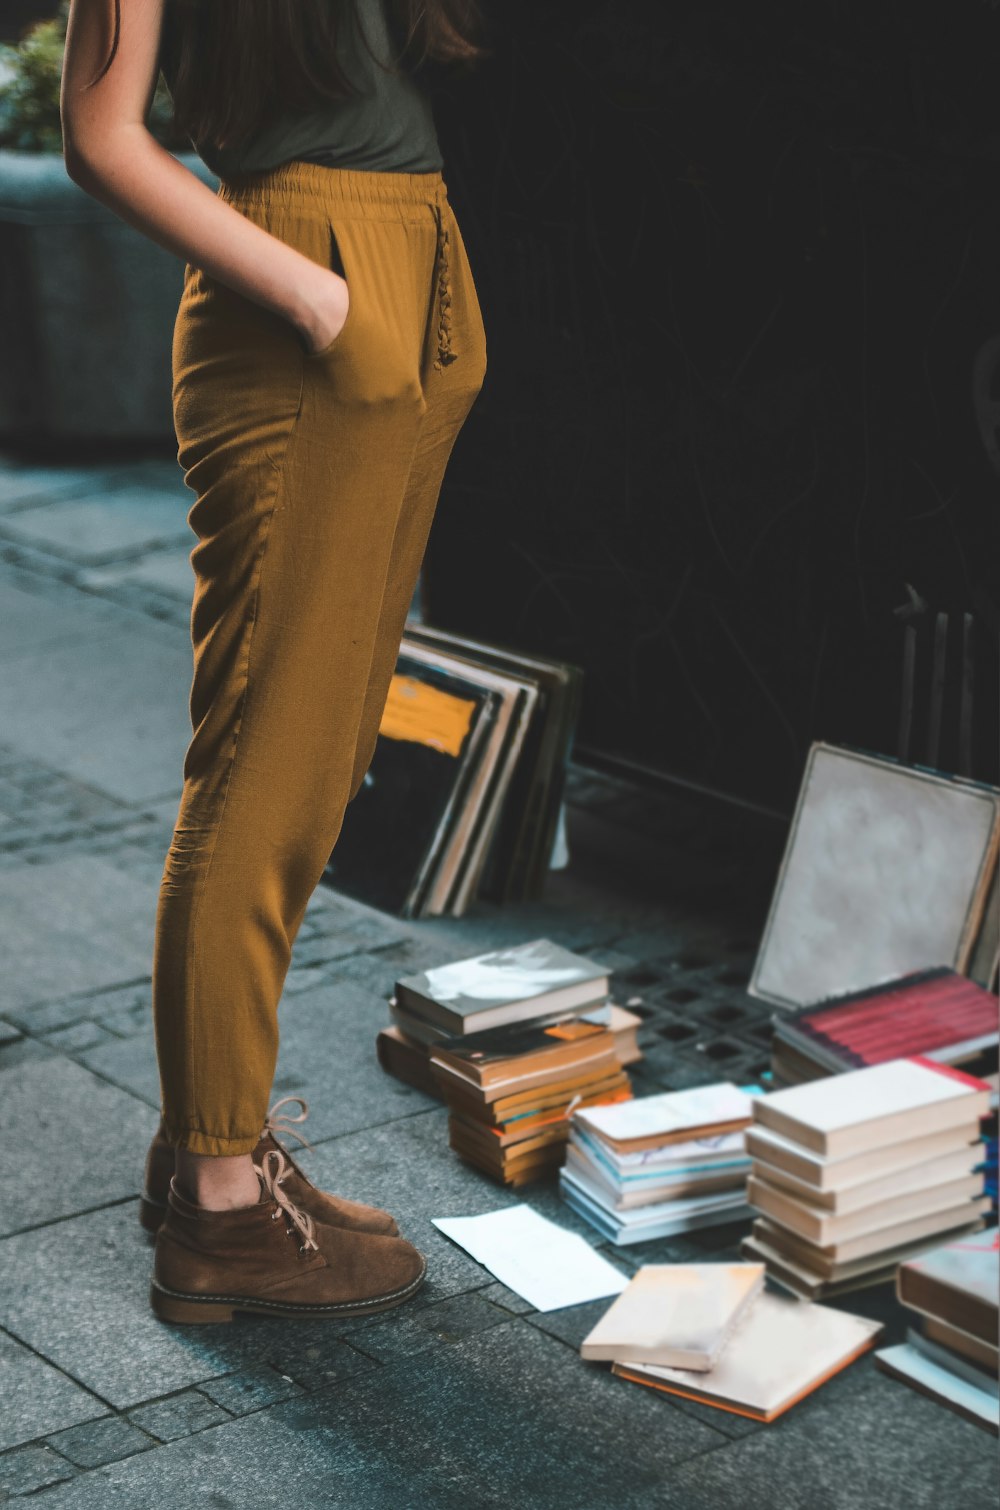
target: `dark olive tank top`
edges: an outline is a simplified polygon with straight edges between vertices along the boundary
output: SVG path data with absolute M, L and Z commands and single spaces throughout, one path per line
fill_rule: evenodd
M 237 148 L 216 148 L 204 143 L 191 143 L 206 165 L 221 178 L 268 170 L 292 159 L 304 159 L 352 169 L 417 172 L 440 170 L 443 166 L 430 97 L 425 87 L 407 73 L 380 67 L 376 59 L 390 65 L 396 58 L 384 0 L 356 0 L 343 7 L 345 17 L 338 33 L 338 60 L 359 94 L 279 117 Z M 179 12 L 167 1 L 159 63 L 169 90 L 176 75 Z

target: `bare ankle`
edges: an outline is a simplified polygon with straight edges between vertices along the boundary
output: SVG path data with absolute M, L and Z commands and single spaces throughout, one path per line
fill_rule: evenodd
M 243 1208 L 257 1204 L 260 1199 L 260 1182 L 253 1165 L 251 1155 L 215 1156 L 195 1154 L 179 1148 L 176 1153 L 176 1179 L 181 1192 L 187 1199 L 206 1209 L 217 1211 Z

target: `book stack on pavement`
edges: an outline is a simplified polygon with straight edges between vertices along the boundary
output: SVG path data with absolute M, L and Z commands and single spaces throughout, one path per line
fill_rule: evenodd
M 598 1023 L 574 1017 L 551 1025 L 513 1025 L 448 1040 L 432 1047 L 430 1065 L 449 1107 L 449 1146 L 465 1160 L 508 1185 L 517 1186 L 539 1178 L 563 1162 L 569 1125 L 567 1113 L 571 1106 L 595 1106 L 632 1097 L 630 1079 L 618 1061 L 613 1034 Z
M 746 1257 L 766 1262 L 771 1277 L 800 1296 L 814 1298 L 892 1279 L 897 1263 L 943 1240 L 944 1235 L 977 1230 L 989 1205 L 981 1169 L 980 1119 L 988 1109 L 991 1089 L 983 1082 L 926 1058 L 899 1059 L 754 1099 L 754 1121 L 745 1138 L 752 1163 L 746 1198 L 761 1214 L 741 1249 Z
M 575 1110 L 572 1115 L 566 1163 L 560 1174 L 560 1191 L 564 1200 L 615 1244 L 624 1245 L 741 1218 L 749 1214 L 746 1202 L 746 1178 L 749 1167 L 743 1131 L 750 1123 L 754 1094 L 726 1082 L 679 1092 L 669 1092 L 638 1098 L 623 1106 Z
M 1000 1238 L 995 1228 L 939 1247 L 899 1265 L 896 1280 L 897 1298 L 916 1315 L 917 1325 L 909 1329 L 906 1342 L 876 1353 L 877 1366 L 996 1434 L 1000 1434 L 1000 1405 L 998 1401 L 998 1321 L 1000 1317 Z
M 873 1345 L 881 1325 L 858 1317 L 763 1291 L 764 1269 L 760 1264 L 652 1265 L 641 1268 L 580 1346 L 583 1359 L 612 1362 L 612 1372 L 621 1378 L 764 1422 L 773 1420 Z
M 430 1069 L 430 1052 L 435 1046 L 475 1033 L 528 1023 L 547 1024 L 583 1014 L 605 1026 L 615 1039 L 617 1057 L 623 1065 L 642 1057 L 635 1037 L 640 1018 L 610 1001 L 610 975 L 603 965 L 548 940 L 541 938 L 467 957 L 398 979 L 389 1005 L 393 1024 L 379 1032 L 376 1045 L 379 1061 L 387 1072 L 443 1100 L 440 1084 Z
M 877 986 L 812 1005 L 791 1014 L 777 1013 L 773 1018 L 772 1071 L 776 1085 L 797 1084 L 899 1058 L 920 1055 L 947 1064 L 960 1065 L 976 1075 L 995 1068 L 999 1036 L 997 999 L 990 991 L 951 968 L 943 966 L 916 972 Z

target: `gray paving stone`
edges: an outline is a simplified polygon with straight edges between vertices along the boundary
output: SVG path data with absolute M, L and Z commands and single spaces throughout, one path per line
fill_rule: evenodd
M 131 1096 L 105 1083 L 79 1065 L 61 1057 L 54 1061 L 44 1059 L 0 1074 L 0 1141 L 6 1148 L 17 1147 L 16 1186 L 11 1167 L 3 1170 L 4 1199 L 0 1201 L 0 1234 L 8 1234 L 140 1193 L 143 1158 L 158 1119 Z
M 48 761 L 78 779 L 129 803 L 152 802 L 181 789 L 184 752 L 192 734 L 187 706 L 192 670 L 191 648 L 178 637 L 170 644 L 131 615 L 126 634 L 117 626 L 96 637 L 42 651 L 21 654 L 9 662 L 0 684 L 0 724 L 7 744 L 26 755 L 44 750 Z
M 730 1446 L 691 1463 L 679 1465 L 673 1479 L 679 1502 L 696 1510 L 746 1510 L 747 1505 L 778 1504 L 782 1510 L 936 1510 L 953 1506 L 968 1510 L 993 1510 L 996 1504 L 996 1442 L 990 1435 L 906 1387 L 876 1374 L 872 1388 L 847 1399 L 832 1401 L 828 1393 L 837 1380 L 767 1427 Z
M 9 581 L 0 580 L 0 620 L 4 627 L 0 650 L 0 660 L 5 662 L 23 654 L 83 640 L 99 640 L 107 638 L 114 624 L 114 616 L 102 605 L 82 608 L 71 600 L 53 602 L 50 596 Z
M 110 1039 L 95 1049 L 83 1051 L 80 1056 L 83 1063 L 96 1073 L 143 1102 L 150 1108 L 160 1109 L 160 1086 L 152 1027 L 148 1022 L 146 1029 L 126 1039 Z
M 0 1412 L 0 1452 L 42 1437 L 56 1430 L 108 1415 L 107 1406 L 28 1348 L 4 1333 L 0 1333 L 0 1399 L 3 1403 Z
M 202 1393 L 232 1415 L 244 1415 L 303 1392 L 301 1388 L 292 1378 L 264 1365 L 202 1384 Z
M 129 1419 L 144 1431 L 164 1443 L 188 1436 L 229 1419 L 228 1413 L 200 1391 L 191 1389 L 168 1398 L 137 1407 L 129 1412 Z
M 97 590 L 117 587 L 126 584 L 168 595 L 188 604 L 192 599 L 195 577 L 188 550 L 159 550 L 136 563 L 127 565 L 96 567 L 82 570 L 77 580 L 84 586 Z M 191 545 L 195 543 L 193 534 L 189 531 Z
M 104 1042 L 112 1041 L 114 1036 L 99 1025 L 91 1022 L 79 1022 L 74 1025 L 58 1029 L 45 1036 L 50 1046 L 66 1054 L 73 1054 L 97 1047 Z
M 149 1436 L 120 1416 L 113 1416 L 102 1420 L 71 1428 L 49 1436 L 47 1444 L 80 1468 L 92 1468 L 123 1459 L 150 1448 L 154 1445 Z
M 255 1486 L 265 1481 L 270 1489 L 279 1463 L 283 1502 L 384 1510 L 464 1510 L 472 1503 L 496 1510 L 514 1505 L 544 1506 L 546 1510 L 637 1510 L 671 1485 L 674 1463 L 723 1441 L 716 1433 L 656 1400 L 628 1398 L 618 1382 L 583 1368 L 564 1374 L 565 1350 L 558 1343 L 514 1319 L 452 1346 L 362 1377 L 110 1467 L 40 1496 L 45 1507 L 144 1506 L 169 1502 L 186 1505 L 184 1486 L 197 1482 L 200 1504 L 240 1507 L 269 1503 L 255 1496 Z
M 173 544 L 195 544 L 195 536 L 186 523 L 186 514 L 191 498 L 180 485 L 168 491 L 118 489 L 46 503 L 4 517 L 0 526 L 0 536 L 57 554 L 72 562 L 95 565 Z
M 157 1320 L 149 1306 L 148 1293 L 153 1247 L 139 1226 L 137 1202 L 131 1201 L 0 1240 L 0 1324 L 118 1409 L 130 1411 L 164 1396 L 229 1375 L 249 1375 L 265 1367 L 308 1388 L 316 1387 L 318 1370 L 339 1378 L 369 1370 L 373 1363 L 345 1345 L 334 1360 L 334 1342 L 346 1331 L 358 1328 L 358 1318 L 335 1322 L 303 1322 L 249 1317 L 227 1325 L 172 1327 Z
M 304 1096 L 311 1110 L 303 1134 L 312 1142 L 418 1113 L 428 1105 L 428 1097 L 383 1072 L 375 1056 L 376 1033 L 388 1020 L 384 1002 L 351 982 L 324 983 L 315 989 L 283 996 L 279 1011 L 280 1049 L 274 1084 L 274 1097 L 291 1094 Z
M 156 901 L 155 890 L 127 874 L 108 858 L 79 855 L 35 865 L 16 865 L 0 872 L 0 914 L 4 919 L 4 1003 L 7 1014 L 18 1013 L 17 1020 L 31 1023 L 25 1007 L 150 974 Z
M 412 1306 L 402 1308 L 398 1313 L 380 1317 L 345 1334 L 343 1341 L 380 1363 L 391 1363 L 441 1345 L 447 1345 L 509 1320 L 506 1313 L 474 1293 L 454 1296 L 418 1309 Z
M 482 1298 L 497 1306 L 515 1315 L 521 1315 L 535 1312 L 535 1308 L 526 1300 L 497 1281 L 495 1281 L 474 1292 Z
M 0 1456 L 0 1497 L 28 1495 L 39 1489 L 72 1477 L 75 1470 L 68 1461 L 46 1447 L 38 1446 L 26 1446 Z
M 493 1280 L 489 1272 L 432 1225 L 431 1217 L 475 1215 L 517 1204 L 522 1199 L 551 1220 L 594 1241 L 595 1233 L 561 1201 L 554 1182 L 534 1184 L 518 1192 L 509 1191 L 465 1164 L 447 1147 L 447 1111 L 442 1107 L 380 1127 L 336 1139 L 316 1147 L 314 1155 L 303 1155 L 303 1166 L 316 1184 L 352 1199 L 364 1200 L 384 1207 L 394 1214 L 402 1233 L 428 1257 L 428 1282 L 435 1299 L 485 1285 Z
M 85 494 L 99 487 L 113 485 L 116 479 L 115 469 L 99 464 L 84 466 L 49 467 L 26 464 L 4 467 L 0 472 L 0 510 L 48 501 L 53 498 Z

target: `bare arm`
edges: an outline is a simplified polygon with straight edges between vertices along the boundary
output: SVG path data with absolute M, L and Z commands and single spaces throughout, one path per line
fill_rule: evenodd
M 300 332 L 308 348 L 318 350 L 336 337 L 348 314 L 347 283 L 332 269 L 323 267 L 256 224 L 225 202 L 154 139 L 145 124 L 156 84 L 164 0 L 121 0 L 121 27 L 118 53 L 104 77 L 90 89 L 85 87 L 102 66 L 110 46 L 113 24 L 112 0 L 71 0 L 61 91 L 61 107 L 65 161 L 68 173 L 82 188 L 157 243 L 261 305 L 288 319 Z

